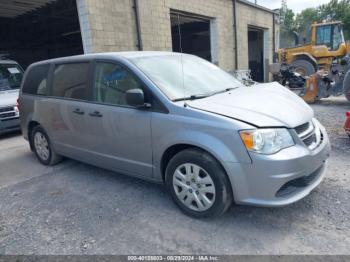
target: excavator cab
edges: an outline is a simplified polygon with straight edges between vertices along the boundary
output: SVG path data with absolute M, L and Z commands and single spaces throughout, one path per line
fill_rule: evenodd
M 311 38 L 316 46 L 327 46 L 329 51 L 337 51 L 343 43 L 345 43 L 342 27 L 342 24 L 337 22 L 333 23 L 319 24 L 315 24 L 314 23 L 312 33 L 313 31 L 315 35 L 316 36 Z

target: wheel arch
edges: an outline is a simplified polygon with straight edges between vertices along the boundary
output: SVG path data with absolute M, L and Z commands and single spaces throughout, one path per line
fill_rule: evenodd
M 204 214 L 204 217 L 210 216 L 221 215 L 234 203 L 235 195 L 230 177 L 225 167 L 222 162 L 212 154 L 203 148 L 192 144 L 177 144 L 170 147 L 165 151 L 164 156 L 168 156 L 168 166 L 171 157 L 181 152 L 185 152 L 185 155 L 177 156 L 181 159 L 177 159 L 178 163 L 171 163 L 171 170 L 175 170 L 178 168 L 178 164 L 190 163 L 194 164 L 198 161 L 197 165 L 207 171 L 212 180 L 212 182 L 216 189 L 220 189 L 214 193 L 219 195 L 219 201 L 214 200 L 216 204 L 212 203 L 211 206 L 204 210 L 204 212 L 211 212 Z M 177 195 L 173 180 L 173 173 L 166 174 L 166 166 L 163 160 L 163 177 L 164 183 L 174 200 L 182 210 L 186 213 L 197 217 L 202 215 L 190 213 L 191 211 L 188 206 L 179 204 L 179 203 L 183 202 Z M 198 183 L 198 181 L 191 179 L 193 183 Z M 192 158 L 193 157 L 194 162 L 188 160 Z M 189 195 L 193 192 L 189 189 Z M 200 151 L 197 155 L 195 150 Z M 193 190 L 197 190 L 198 187 L 191 189 Z M 216 177 L 216 181 L 214 180 L 212 176 Z M 190 151 L 187 149 L 196 149 Z M 210 170 L 205 169 L 210 167 Z M 198 191 L 196 194 L 200 194 Z M 191 184 L 185 183 L 189 185 Z
M 218 161 L 225 171 L 229 178 L 230 178 L 231 173 L 227 163 L 251 163 L 251 159 L 246 151 L 242 141 L 238 133 L 233 132 L 231 133 L 229 129 L 219 135 L 215 134 L 211 134 L 205 133 L 199 130 L 186 130 L 186 129 L 179 132 L 169 133 L 156 141 L 158 142 L 154 144 L 153 152 L 155 171 L 154 176 L 161 181 L 164 180 L 164 176 L 167 164 L 168 164 L 170 159 L 176 154 L 182 150 L 190 148 L 195 148 L 204 151 Z M 230 132 L 231 136 L 228 140 L 226 132 Z
M 318 68 L 318 64 L 316 59 L 309 54 L 307 53 L 297 53 L 293 55 L 293 60 L 292 62 L 299 60 L 305 60 L 309 62 L 314 66 L 316 72 Z
M 160 170 L 162 178 L 163 184 L 165 181 L 165 172 L 170 160 L 177 154 L 182 151 L 188 149 L 196 149 L 200 151 L 202 151 L 208 154 L 216 160 L 225 172 L 226 175 L 229 181 L 231 181 L 229 177 L 228 173 L 220 158 L 213 153 L 209 151 L 203 147 L 196 145 L 188 143 L 179 143 L 168 147 L 164 152 L 161 158 L 160 165 Z M 231 187 L 231 182 L 230 185 Z
M 27 127 L 28 125 L 27 130 L 27 134 L 30 147 L 30 148 L 33 152 L 33 145 L 32 141 L 31 136 L 32 131 L 35 126 L 39 126 L 40 124 L 39 122 L 32 120 L 28 123 Z

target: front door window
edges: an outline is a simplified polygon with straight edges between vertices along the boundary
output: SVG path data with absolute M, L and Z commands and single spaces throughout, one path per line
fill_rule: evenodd
M 331 38 L 332 34 L 331 35 L 332 27 L 331 25 L 327 25 L 325 26 L 321 26 L 317 27 L 317 39 L 316 44 L 319 45 L 325 45 L 330 48 L 332 48 L 331 42 Z
M 333 34 L 333 46 L 332 50 L 338 50 L 339 47 L 341 43 L 345 42 L 344 39 L 341 27 L 340 25 L 336 25 L 335 27 L 334 25 Z
M 131 89 L 142 89 L 142 86 L 128 70 L 117 64 L 104 62 L 97 62 L 96 64 L 94 76 L 94 101 L 102 103 L 117 105 L 127 106 L 126 97 L 126 92 Z

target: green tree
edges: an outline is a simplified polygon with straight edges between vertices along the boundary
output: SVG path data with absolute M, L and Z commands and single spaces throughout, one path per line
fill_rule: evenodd
M 280 10 L 280 20 L 281 24 L 280 33 L 280 46 L 284 48 L 290 47 L 294 46 L 294 37 L 292 32 L 296 30 L 295 21 L 295 16 L 294 12 L 290 9 L 288 9 L 286 0 L 282 0 L 282 6 Z
M 290 36 L 293 31 L 298 32 L 302 38 L 306 38 L 307 41 L 310 36 L 310 28 L 312 23 L 317 22 L 322 22 L 323 20 L 330 21 L 340 21 L 343 23 L 343 27 L 344 35 L 346 40 L 350 40 L 350 0 L 331 0 L 329 3 L 321 5 L 316 8 L 308 8 L 304 10 L 299 14 L 295 15 L 292 10 L 288 9 L 286 0 L 282 0 L 282 6 L 280 10 L 281 28 L 281 43 L 288 45 L 291 40 Z
M 311 24 L 320 20 L 320 15 L 319 11 L 315 8 L 308 8 L 304 10 L 299 14 L 297 14 L 295 21 L 296 31 L 301 34 L 301 35 L 306 37 L 308 35 L 310 28 Z
M 350 0 L 332 0 L 327 4 L 321 5 L 318 9 L 320 16 L 323 20 L 340 21 L 344 24 L 343 28 L 345 36 L 346 39 L 350 40 Z
M 320 22 L 324 20 L 329 21 L 340 21 L 344 23 L 343 31 L 344 29 L 345 38 L 350 40 L 350 0 L 331 0 L 329 3 L 321 5 L 316 8 L 308 8 L 304 10 L 299 14 L 295 17 L 295 23 L 296 31 L 302 35 L 307 33 L 310 27 L 313 22 Z
M 283 24 L 284 29 L 288 31 L 292 31 L 296 30 L 295 21 L 295 16 L 294 12 L 290 9 L 287 9 L 284 15 L 284 19 Z
M 287 31 L 291 31 L 295 30 L 295 15 L 293 11 L 287 7 L 287 2 L 286 0 L 282 0 L 282 2 L 280 10 L 280 19 L 281 25 L 283 30 Z

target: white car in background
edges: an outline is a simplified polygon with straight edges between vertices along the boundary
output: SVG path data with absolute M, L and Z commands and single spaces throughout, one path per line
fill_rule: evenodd
M 0 60 L 0 135 L 9 132 L 20 130 L 19 112 L 17 102 L 19 90 L 23 75 L 23 70 L 17 62 L 10 60 Z

